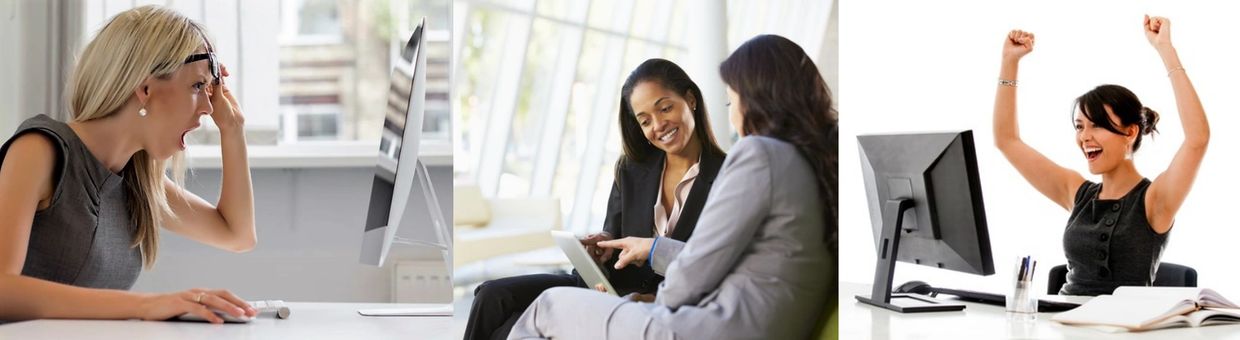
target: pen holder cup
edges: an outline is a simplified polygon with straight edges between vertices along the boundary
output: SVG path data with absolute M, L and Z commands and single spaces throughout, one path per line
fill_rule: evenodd
M 1037 294 L 1034 288 L 1034 282 L 1036 262 L 1029 257 L 1023 257 L 1017 260 L 1013 274 L 1014 278 L 1011 284 L 1012 289 L 1006 297 L 1006 311 L 1016 313 L 1037 313 Z

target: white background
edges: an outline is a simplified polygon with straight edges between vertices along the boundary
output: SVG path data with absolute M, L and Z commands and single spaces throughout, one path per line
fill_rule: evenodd
M 843 135 L 840 141 L 841 281 L 872 282 L 875 254 L 855 135 L 859 134 L 973 129 L 997 275 L 983 277 L 899 262 L 894 284 L 920 279 L 937 286 L 1005 292 L 1017 255 L 1032 255 L 1039 260 L 1037 290 L 1045 293 L 1046 273 L 1052 266 L 1065 263 L 1061 238 L 1069 214 L 1033 189 L 994 147 L 992 129 L 993 102 L 1003 40 L 1010 29 L 1019 28 L 1036 34 L 1035 50 L 1021 61 L 1018 112 L 1023 140 L 1050 158 L 1093 179 L 1075 142 L 1071 119 L 1074 99 L 1095 86 L 1107 83 L 1123 85 L 1136 93 L 1145 105 L 1161 113 L 1160 134 L 1147 138 L 1135 156 L 1138 171 L 1152 180 L 1167 167 L 1184 136 L 1166 70 L 1141 30 L 1143 13 L 1170 17 L 1173 42 L 1202 102 L 1212 129 L 1211 144 L 1193 188 L 1178 215 L 1162 260 L 1196 267 L 1200 276 L 1199 285 L 1226 292 L 1240 292 L 1240 272 L 1233 270 L 1240 233 L 1235 196 L 1236 155 L 1240 145 L 1233 131 L 1240 108 L 1240 49 L 1236 45 L 1240 8 L 1225 2 L 1079 1 L 998 2 L 842 1 L 840 71 L 847 105 L 840 107 Z

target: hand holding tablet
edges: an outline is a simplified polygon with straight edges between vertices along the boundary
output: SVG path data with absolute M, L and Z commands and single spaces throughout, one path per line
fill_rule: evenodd
M 588 287 L 593 287 L 601 285 L 606 289 L 607 293 L 614 296 L 619 296 L 611 285 L 598 265 L 594 260 L 587 252 L 585 248 L 573 233 L 564 231 L 552 230 L 551 233 L 556 243 L 563 251 L 579 274 L 586 283 Z

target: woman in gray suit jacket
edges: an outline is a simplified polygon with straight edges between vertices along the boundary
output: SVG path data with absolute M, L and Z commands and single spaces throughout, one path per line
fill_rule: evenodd
M 743 137 L 729 152 L 702 212 L 694 237 L 685 243 L 664 237 L 652 239 L 631 238 L 602 242 L 598 245 L 622 250 L 615 267 L 651 265 L 655 272 L 666 276 L 655 298 L 634 294 L 618 298 L 579 288 L 553 288 L 542 293 L 516 323 L 508 339 L 547 338 L 592 339 L 606 338 L 800 339 L 809 337 L 834 297 L 837 220 L 837 120 L 828 90 L 815 65 L 798 45 L 780 36 L 766 35 L 753 38 L 735 51 L 719 68 L 728 88 L 730 120 Z

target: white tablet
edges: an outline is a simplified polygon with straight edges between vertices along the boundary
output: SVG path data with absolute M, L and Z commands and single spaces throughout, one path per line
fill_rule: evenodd
M 607 293 L 614 296 L 619 296 L 611 285 L 602 271 L 587 252 L 581 242 L 573 233 L 565 231 L 552 230 L 551 233 L 556 243 L 566 255 L 579 274 L 591 290 L 596 284 L 601 284 L 607 289 Z

